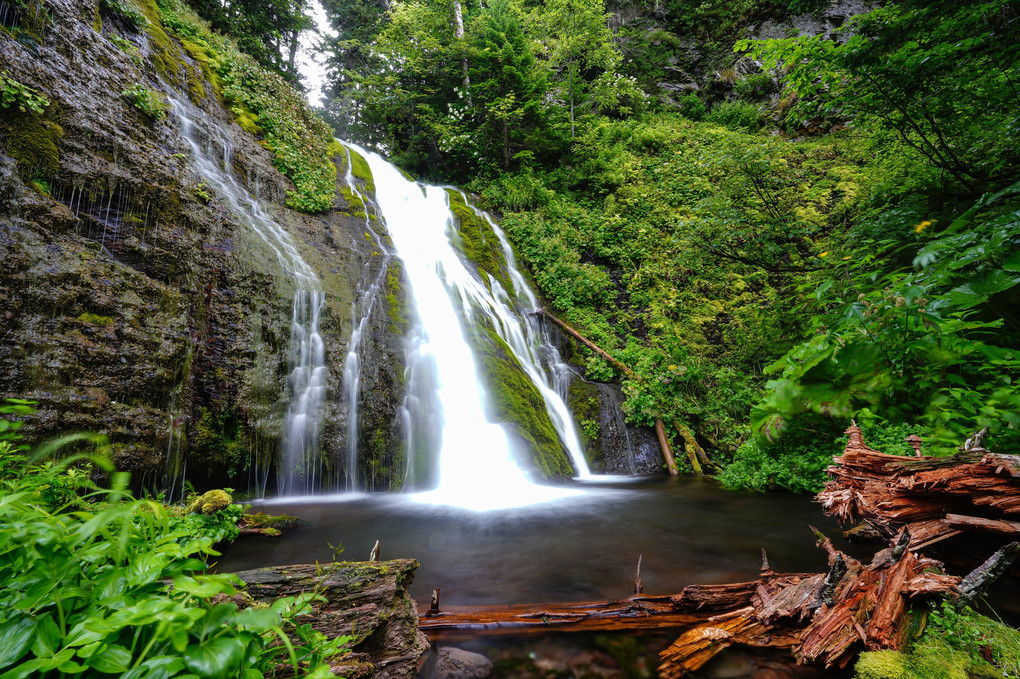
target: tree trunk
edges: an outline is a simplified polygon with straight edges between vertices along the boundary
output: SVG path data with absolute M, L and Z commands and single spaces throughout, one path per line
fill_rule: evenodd
M 453 6 L 455 22 L 455 33 L 456 37 L 461 43 L 463 49 L 464 31 L 462 8 L 460 0 L 453 0 Z M 470 87 L 469 68 L 469 62 L 465 55 L 462 59 L 462 64 L 463 78 L 462 83 L 464 90 L 465 96 L 468 106 L 472 106 Z

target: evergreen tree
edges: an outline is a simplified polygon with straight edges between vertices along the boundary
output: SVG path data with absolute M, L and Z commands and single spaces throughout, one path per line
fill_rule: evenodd
M 513 156 L 520 151 L 535 149 L 537 137 L 544 126 L 542 99 L 547 89 L 547 79 L 536 61 L 524 32 L 524 26 L 518 13 L 507 0 L 495 0 L 482 15 L 473 30 L 471 65 L 472 90 L 474 115 L 479 122 L 476 136 L 480 152 L 490 157 L 495 156 L 500 168 L 509 169 Z

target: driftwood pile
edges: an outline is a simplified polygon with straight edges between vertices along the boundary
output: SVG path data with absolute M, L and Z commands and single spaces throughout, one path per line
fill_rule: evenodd
M 978 447 L 949 458 L 904 457 L 885 455 L 866 446 L 857 427 L 853 425 L 845 452 L 829 470 L 832 479 L 818 498 L 827 512 L 847 521 L 866 519 L 887 539 L 890 546 L 878 552 L 867 565 L 835 549 L 829 540 L 817 532 L 818 545 L 828 553 L 828 573 L 777 574 L 770 569 L 764 552 L 760 578 L 750 582 L 689 587 L 671 597 L 637 595 L 626 600 L 580 604 L 519 606 L 439 612 L 437 596 L 432 610 L 420 619 L 420 628 L 433 636 L 596 630 L 601 631 L 675 627 L 685 630 L 661 655 L 660 677 L 675 679 L 701 667 L 722 650 L 734 644 L 788 650 L 799 662 L 844 668 L 863 650 L 900 649 L 918 633 L 922 621 L 915 617 L 913 603 L 928 598 L 953 598 L 967 603 L 1006 570 L 1020 551 L 1020 542 L 1007 544 L 965 578 L 944 573 L 941 563 L 914 550 L 963 531 L 994 532 L 1003 544 L 1020 535 L 1020 499 L 1020 457 L 993 454 Z M 640 574 L 634 588 L 640 593 Z
M 1000 535 L 1002 542 L 1020 539 L 1020 456 L 995 454 L 973 445 L 959 454 L 947 457 L 904 457 L 884 454 L 867 447 L 857 426 L 847 429 L 849 440 L 843 455 L 834 459 L 837 464 L 828 468 L 831 479 L 818 497 L 826 513 L 848 522 L 863 520 L 888 539 L 905 526 L 910 536 L 910 549 L 920 549 L 965 532 Z

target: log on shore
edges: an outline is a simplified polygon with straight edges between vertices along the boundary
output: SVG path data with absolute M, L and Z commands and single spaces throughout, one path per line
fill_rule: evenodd
M 843 455 L 833 459 L 836 465 L 829 467 L 830 480 L 817 498 L 826 513 L 846 522 L 864 520 L 889 536 L 905 525 L 911 536 L 910 549 L 920 549 L 962 533 L 977 532 L 1000 535 L 1003 542 L 1020 538 L 1020 456 L 995 454 L 982 449 L 945 457 L 904 457 L 884 454 L 867 446 L 856 424 L 847 430 L 849 440 Z

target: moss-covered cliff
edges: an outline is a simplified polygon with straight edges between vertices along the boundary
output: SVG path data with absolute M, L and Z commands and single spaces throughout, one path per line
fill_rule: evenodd
M 196 486 L 225 483 L 244 488 L 275 459 L 286 402 L 286 361 L 293 282 L 261 240 L 195 172 L 189 148 L 167 106 L 167 96 L 194 104 L 223 134 L 230 171 L 284 226 L 322 282 L 327 304 L 321 324 L 330 374 L 321 445 L 331 455 L 343 448 L 345 409 L 338 386 L 349 332 L 350 310 L 363 269 L 378 266 L 372 244 L 362 237 L 363 219 L 354 217 L 337 189 L 336 152 L 325 127 L 278 78 L 261 73 L 225 40 L 212 34 L 172 0 L 156 5 L 150 0 L 49 0 L 43 5 L 28 0 L 29 10 L 15 15 L 0 32 L 5 77 L 46 103 L 34 108 L 0 107 L 0 315 L 0 395 L 37 399 L 40 413 L 28 430 L 35 439 L 70 431 L 99 431 L 112 438 L 119 467 L 134 471 L 137 481 L 159 489 L 168 466 L 178 466 Z M 373 321 L 371 349 L 380 367 L 365 377 L 364 390 L 374 393 L 378 415 L 374 436 L 381 455 L 396 455 L 400 444 L 392 426 L 403 355 L 384 308 Z

